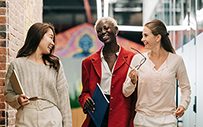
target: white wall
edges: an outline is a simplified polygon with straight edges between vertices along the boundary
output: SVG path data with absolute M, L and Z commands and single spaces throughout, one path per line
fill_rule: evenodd
M 196 48 L 195 50 L 196 45 L 194 45 L 194 39 L 192 40 L 188 43 L 182 47 L 177 50 L 176 53 L 182 56 L 186 67 L 188 76 L 190 81 L 191 89 L 191 102 L 183 117 L 183 118 L 179 119 L 183 121 L 182 125 L 185 127 L 193 127 L 195 122 L 195 113 L 193 111 L 194 97 L 196 92 L 195 91 L 195 80 L 196 74 L 194 73 L 196 73 L 195 69 L 196 59 L 195 54 Z M 180 89 L 179 92 L 179 100 L 180 102 L 180 97 L 181 93 L 180 95 Z
M 196 39 L 196 46 L 194 43 L 195 40 L 194 39 L 189 42 L 185 45 L 176 51 L 176 53 L 182 56 L 184 60 L 187 70 L 188 75 L 190 82 L 192 92 L 191 95 L 191 102 L 185 114 L 182 119 L 183 121 L 183 126 L 186 127 L 203 127 L 203 108 L 202 110 L 203 104 L 203 61 L 203 42 L 202 44 L 203 37 L 203 33 L 202 33 L 198 35 Z M 197 113 L 193 113 L 194 96 L 197 96 Z
M 201 34 L 197 36 L 196 41 L 197 39 L 197 88 L 196 86 L 197 92 L 197 114 L 196 116 L 197 120 L 196 118 L 197 127 L 203 127 L 203 41 L 202 43 L 203 39 L 203 33 L 201 33 Z

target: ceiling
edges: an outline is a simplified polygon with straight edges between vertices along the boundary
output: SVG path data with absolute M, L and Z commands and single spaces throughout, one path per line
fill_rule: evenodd
M 59 0 L 55 1 L 51 0 L 44 0 L 43 3 L 43 21 L 53 23 L 56 28 L 56 33 L 62 32 L 68 29 L 81 24 L 85 22 L 88 22 L 94 25 L 94 24 L 97 19 L 97 5 L 96 0 Z M 109 3 L 110 1 L 109 8 L 113 11 L 109 12 L 117 21 L 119 26 L 120 25 L 125 25 L 142 26 L 142 4 L 143 0 L 109 0 Z M 140 41 L 141 39 L 141 33 L 139 32 L 132 32 L 120 31 L 118 35 L 125 38 L 137 43 L 144 44 Z M 87 8 L 85 9 L 88 6 L 84 6 L 84 1 L 88 1 L 90 9 L 89 14 L 86 12 L 88 12 Z M 104 6 L 104 1 L 102 0 L 102 6 Z M 88 19 L 88 15 L 90 15 L 90 19 Z

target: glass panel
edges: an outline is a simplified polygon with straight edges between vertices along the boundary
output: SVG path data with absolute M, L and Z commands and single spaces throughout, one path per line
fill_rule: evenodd
M 196 13 L 197 25 L 198 30 L 197 31 L 197 35 L 201 33 L 202 31 L 203 33 L 203 1 L 201 0 L 197 0 L 197 9 Z
M 166 25 L 170 25 L 170 17 L 169 19 L 170 15 L 170 1 L 169 0 L 165 0 L 164 3 L 164 11 L 165 9 L 164 14 L 164 19 L 166 20 L 164 20 Z
M 190 40 L 194 39 L 196 36 L 196 26 L 197 28 L 196 19 L 196 5 L 194 0 L 191 0 L 191 4 L 190 19 L 190 25 L 191 29 L 190 36 Z
M 190 38 L 190 29 L 187 29 L 188 27 L 186 26 L 189 26 L 190 22 L 189 23 L 190 17 L 189 19 L 190 11 L 190 4 L 189 0 L 185 0 L 184 4 L 183 2 L 183 7 L 184 13 L 183 17 L 182 21 L 183 19 L 182 25 L 186 27 L 186 29 L 187 30 L 183 30 L 183 37 L 182 35 L 183 39 L 183 45 L 189 42 Z
M 117 20 L 118 25 L 125 25 L 138 26 L 142 26 L 143 19 L 142 17 L 143 5 L 142 7 L 143 3 L 143 0 L 118 0 L 114 3 L 109 3 L 113 6 L 109 6 L 112 7 L 111 10 L 113 12 L 110 12 L 111 16 Z

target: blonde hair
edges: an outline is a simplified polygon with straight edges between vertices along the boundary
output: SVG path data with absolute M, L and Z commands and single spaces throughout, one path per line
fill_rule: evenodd
M 110 17 L 102 17 L 96 21 L 94 28 L 96 29 L 96 27 L 100 21 L 105 20 L 109 22 L 111 22 L 114 27 L 118 27 L 116 20 Z

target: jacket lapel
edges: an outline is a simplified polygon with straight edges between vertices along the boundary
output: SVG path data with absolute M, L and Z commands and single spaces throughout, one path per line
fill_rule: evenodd
M 128 58 L 128 55 L 124 53 L 124 49 L 125 50 L 121 45 L 120 48 L 121 46 L 121 50 L 118 57 L 116 64 L 114 68 L 114 72 L 118 70 L 123 64 L 125 64 L 124 60 L 123 61 L 123 57 L 125 59 Z
M 101 58 L 100 54 L 101 52 L 101 48 L 100 50 L 96 52 L 97 53 L 93 55 L 91 61 L 94 69 L 98 76 L 101 78 Z
M 100 50 L 96 52 L 97 53 L 93 55 L 91 61 L 94 69 L 99 77 L 101 78 L 101 57 L 100 55 L 102 47 Z M 121 50 L 118 57 L 116 64 L 114 68 L 114 72 L 118 70 L 124 63 L 125 65 L 124 59 L 123 61 L 123 57 L 127 62 L 128 55 L 124 53 L 126 52 L 124 51 L 125 49 L 121 46 L 120 45 L 121 49 Z

